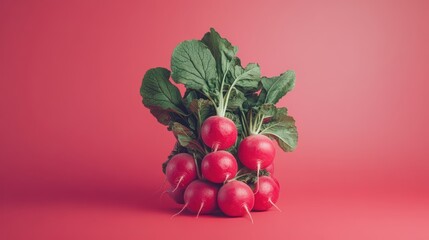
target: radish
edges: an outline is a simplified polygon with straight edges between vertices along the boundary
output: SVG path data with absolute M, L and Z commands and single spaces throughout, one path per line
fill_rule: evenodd
M 280 211 L 281 211 L 275 203 L 277 202 L 279 195 L 279 187 L 275 180 L 272 178 L 267 176 L 263 176 L 258 179 L 259 183 L 259 189 L 256 194 L 255 192 L 254 198 L 255 196 L 255 202 L 253 210 L 260 211 L 265 211 L 269 209 L 273 206 Z
M 208 214 L 214 212 L 217 208 L 217 196 L 219 188 L 218 186 L 212 183 L 207 182 L 200 180 L 196 180 L 189 184 L 184 193 L 184 201 L 185 205 L 179 212 L 171 217 L 174 217 L 181 213 L 184 209 L 188 209 L 190 212 L 197 213 L 197 218 L 201 214 Z
M 222 183 L 233 178 L 237 174 L 238 166 L 236 160 L 232 154 L 226 151 L 218 151 L 207 154 L 204 158 L 201 163 L 201 168 L 202 176 L 208 180 L 214 183 Z
M 175 188 L 171 191 L 174 192 L 179 188 L 186 188 L 193 180 L 197 178 L 197 169 L 195 161 L 192 155 L 185 153 L 179 153 L 172 157 L 168 163 L 166 169 L 166 177 L 169 182 Z
M 271 177 L 272 176 L 274 175 L 274 162 L 273 162 L 264 169 L 269 172 Z
M 253 224 L 253 219 L 250 212 L 253 208 L 255 199 L 251 188 L 246 184 L 240 181 L 231 181 L 222 186 L 219 191 L 217 198 L 218 204 L 221 211 L 225 214 L 232 217 L 244 216 L 247 212 Z
M 172 187 L 171 187 L 166 191 L 171 198 L 177 203 L 180 204 L 184 204 L 184 196 L 185 188 L 178 188 L 174 191 L 173 192 L 174 188 Z
M 295 71 L 287 71 L 278 76 L 272 77 L 261 76 L 260 67 L 255 63 L 249 63 L 244 67 L 236 55 L 239 50 L 212 28 L 201 40 L 188 40 L 181 43 L 174 49 L 171 59 L 171 70 L 161 67 L 150 68 L 144 75 L 140 91 L 144 105 L 157 120 L 171 131 L 176 139 L 175 146 L 162 166 L 165 177 L 164 184 L 157 193 L 162 191 L 161 197 L 167 192 L 175 202 L 183 204 L 181 210 L 171 217 L 176 216 L 187 209 L 198 217 L 200 214 L 213 213 L 218 207 L 227 216 L 248 216 L 253 223 L 251 211 L 262 211 L 272 208 L 278 200 L 280 187 L 278 182 L 274 177 L 274 160 L 277 147 L 274 142 L 285 152 L 293 151 L 297 146 L 298 134 L 294 118 L 288 114 L 288 108 L 275 106 L 282 97 L 295 87 Z M 183 84 L 185 88 L 178 88 L 174 83 Z M 165 185 L 168 181 L 168 190 L 164 191 Z
M 222 150 L 227 149 L 231 147 L 235 144 L 238 134 L 237 129 L 233 121 L 228 118 L 219 116 L 211 116 L 205 120 L 201 127 L 201 137 L 204 143 L 209 147 L 215 150 Z
M 256 193 L 259 188 L 259 170 L 264 169 L 272 163 L 274 159 L 276 151 L 274 143 L 271 139 L 264 135 L 257 134 L 253 134 L 243 139 L 240 144 L 238 148 L 238 156 L 242 164 L 248 168 L 257 171 L 257 180 Z
M 275 182 L 278 186 L 280 190 L 280 184 L 278 180 L 274 177 L 271 177 Z
M 275 146 L 272 140 L 266 136 L 257 134 L 258 135 L 251 135 L 243 139 L 240 144 L 238 148 L 238 156 L 241 162 L 248 168 L 252 170 L 257 170 L 264 169 L 272 163 L 274 159 L 276 151 Z

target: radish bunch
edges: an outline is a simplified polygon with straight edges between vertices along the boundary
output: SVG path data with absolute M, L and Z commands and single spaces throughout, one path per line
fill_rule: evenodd
M 148 70 L 144 77 L 140 91 L 144 104 L 161 124 L 165 125 L 173 133 L 177 140 L 173 150 L 162 166 L 163 171 L 170 186 L 166 191 L 174 201 L 184 206 L 176 215 L 186 210 L 197 215 L 214 213 L 219 211 L 228 216 L 234 217 L 247 215 L 251 218 L 251 211 L 264 211 L 276 206 L 280 188 L 278 182 L 274 177 L 274 160 L 276 153 L 276 141 L 281 150 L 288 152 L 295 149 L 298 136 L 294 120 L 284 107 L 275 107 L 279 100 L 295 86 L 295 75 L 293 71 L 287 71 L 277 77 L 261 77 L 259 65 L 252 63 L 243 68 L 240 60 L 236 55 L 238 49 L 226 39 L 222 37 L 212 28 L 201 40 L 191 40 L 180 43 L 174 50 L 171 61 L 171 71 L 164 68 L 153 68 Z M 183 96 L 175 85 L 170 80 L 170 76 L 176 84 L 185 84 L 186 91 Z

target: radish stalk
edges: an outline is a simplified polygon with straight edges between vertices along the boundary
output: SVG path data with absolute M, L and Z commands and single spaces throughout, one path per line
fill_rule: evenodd
M 225 116 L 226 111 L 228 104 L 230 94 L 231 90 L 235 85 L 239 78 L 236 78 L 233 83 L 228 90 L 226 96 L 224 96 L 224 92 L 225 80 L 230 68 L 231 64 L 233 60 L 231 60 L 228 64 L 227 69 L 224 74 L 222 78 L 222 80 L 220 88 L 218 100 L 218 105 L 211 97 L 207 96 L 209 99 L 210 100 L 211 100 L 215 107 L 217 115 L 223 117 Z
M 178 188 L 181 182 L 183 181 L 184 177 L 185 176 L 181 176 L 177 184 L 173 190 L 171 191 L 174 192 L 178 189 Z
M 260 184 L 259 183 L 259 178 L 260 174 L 261 164 L 262 163 L 258 162 L 257 167 L 257 171 L 256 186 L 256 190 L 255 194 L 258 193 Z
M 253 218 L 247 206 L 248 205 L 245 205 L 243 206 L 247 213 L 250 218 L 250 219 L 253 225 L 254 223 Z
M 276 208 L 279 212 L 282 212 L 282 210 L 273 202 L 271 198 L 268 200 L 270 204 Z
M 170 217 L 170 219 L 172 219 L 181 213 L 185 210 L 188 204 L 185 204 L 181 210 L 175 214 Z
M 204 202 L 202 202 L 200 207 L 196 216 L 196 218 L 198 218 L 204 205 Z
M 163 190 L 167 182 L 167 178 L 164 178 L 164 180 L 162 184 L 159 188 L 160 189 L 158 189 L 154 192 L 154 196 L 158 194 L 160 192 L 162 193 L 161 194 L 160 198 L 162 195 L 163 194 L 167 191 L 165 191 L 161 192 L 162 191 L 162 188 Z
M 202 93 L 214 104 L 216 111 L 216 116 L 212 116 L 206 119 L 201 126 L 200 133 L 201 138 L 205 145 L 213 149 L 214 151 L 227 149 L 233 146 L 236 142 L 238 134 L 237 128 L 234 122 L 230 119 L 225 117 L 226 111 L 228 107 L 229 98 L 232 90 L 235 86 L 243 77 L 240 76 L 236 78 L 226 91 L 226 95 L 224 95 L 225 81 L 231 65 L 233 60 L 228 63 L 228 67 L 223 76 L 218 95 L 217 96 L 217 103 L 208 93 Z
M 200 167 L 199 169 L 198 164 L 196 157 L 195 153 L 194 155 L 193 153 L 195 165 L 196 167 L 196 171 L 198 179 L 202 179 L 200 171 Z

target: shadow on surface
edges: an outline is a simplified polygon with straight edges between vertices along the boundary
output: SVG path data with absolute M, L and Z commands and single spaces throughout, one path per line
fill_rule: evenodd
M 171 215 L 175 213 L 175 209 L 181 206 L 176 204 L 169 198 L 167 194 L 163 194 L 156 188 L 144 186 L 112 186 L 107 184 L 97 186 L 93 186 L 70 185 L 57 183 L 55 186 L 46 186 L 38 188 L 34 186 L 23 189 L 18 189 L 3 196 L 2 202 L 10 204 L 20 204 L 18 203 L 49 205 L 51 206 L 64 204 L 88 207 L 114 208 L 127 210 L 148 211 L 163 213 Z

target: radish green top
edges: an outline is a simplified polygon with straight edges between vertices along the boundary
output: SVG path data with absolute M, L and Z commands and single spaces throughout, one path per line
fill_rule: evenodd
M 261 76 L 259 64 L 251 63 L 242 68 L 241 62 L 237 55 L 238 48 L 222 37 L 213 28 L 205 34 L 201 40 L 188 40 L 181 43 L 174 49 L 171 60 L 171 71 L 160 67 L 149 69 L 144 76 L 140 91 L 144 104 L 161 124 L 168 126 L 168 130 L 172 131 L 177 139 L 177 143 L 169 159 L 176 153 L 188 153 L 193 154 L 199 164 L 204 156 L 211 150 L 203 144 L 201 137 L 201 126 L 208 117 L 215 115 L 230 118 L 236 125 L 238 132 L 238 144 L 244 137 L 255 134 L 262 134 L 276 140 L 283 151 L 292 151 L 296 148 L 298 135 L 294 119 L 289 115 L 285 107 L 279 108 L 275 106 L 281 98 L 294 88 L 295 82 L 295 73 L 290 70 L 274 77 L 267 77 Z M 186 91 L 183 97 L 175 85 L 170 80 L 170 76 L 176 84 L 184 84 Z M 233 155 L 237 156 L 237 145 L 228 149 Z

